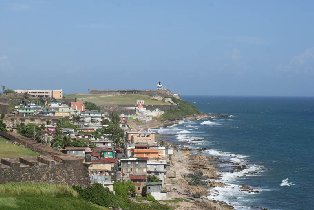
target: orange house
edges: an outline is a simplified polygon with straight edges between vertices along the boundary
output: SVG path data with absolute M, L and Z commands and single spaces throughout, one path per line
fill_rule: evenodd
M 133 152 L 134 157 L 141 158 L 156 159 L 160 158 L 159 151 L 155 149 L 134 149 Z
M 81 111 L 79 112 L 84 112 L 85 111 L 85 107 L 83 102 L 79 101 L 77 102 L 71 102 L 71 108 L 74 110 Z

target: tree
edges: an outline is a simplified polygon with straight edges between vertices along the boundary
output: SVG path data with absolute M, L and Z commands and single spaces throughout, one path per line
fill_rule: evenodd
M 6 124 L 2 121 L 4 120 L 0 119 L 0 131 L 5 132 L 7 131 L 6 126 Z
M 71 128 L 75 130 L 77 129 L 77 126 L 73 124 L 70 120 L 66 119 L 60 119 L 57 123 L 57 129 L 66 128 Z
M 150 182 L 159 182 L 160 181 L 158 177 L 154 175 L 150 175 L 147 177 L 149 183 Z
M 19 134 L 26 137 L 36 139 L 40 143 L 43 135 L 43 127 L 38 125 L 34 124 L 31 123 L 26 125 L 22 123 L 23 124 L 18 125 L 17 130 Z
M 95 110 L 100 111 L 100 107 L 96 105 L 96 104 L 91 102 L 85 101 L 84 104 L 86 109 L 89 110 Z
M 6 88 L 6 86 L 4 85 L 2 85 L 2 92 L 3 94 Z
M 124 142 L 124 133 L 123 129 L 120 128 L 120 120 L 119 116 L 115 113 L 112 113 L 110 117 L 111 117 L 111 121 L 109 123 L 107 127 L 101 129 L 101 132 L 104 134 L 111 134 L 112 138 L 112 139 L 116 145 L 122 146 Z
M 134 197 L 136 193 L 134 184 L 130 181 L 124 181 L 120 182 L 115 182 L 114 185 L 114 190 L 117 196 L 120 196 L 124 198 L 133 197 Z
M 6 89 L 2 92 L 7 95 L 8 94 L 16 93 L 15 92 L 15 91 L 11 89 Z

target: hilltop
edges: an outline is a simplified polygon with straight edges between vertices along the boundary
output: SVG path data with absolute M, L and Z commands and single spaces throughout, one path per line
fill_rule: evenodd
M 141 94 L 102 94 L 104 93 L 96 94 L 85 94 L 77 93 L 79 94 L 74 94 L 66 95 L 65 98 L 68 99 L 75 99 L 79 101 L 86 101 L 94 103 L 99 106 L 114 105 L 128 105 L 133 106 L 135 105 L 137 100 L 144 100 L 146 105 L 159 105 L 163 106 L 164 105 L 172 105 L 168 102 L 160 101 L 153 98 L 147 95 Z

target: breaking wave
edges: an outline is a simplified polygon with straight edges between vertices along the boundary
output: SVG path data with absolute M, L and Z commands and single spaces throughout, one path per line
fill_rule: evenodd
M 213 126 L 216 125 L 221 125 L 218 123 L 214 122 L 207 120 L 209 121 L 205 121 L 199 124 L 203 125 Z
M 283 179 L 280 185 L 282 187 L 289 187 L 296 184 L 293 184 L 295 183 L 289 182 L 289 178 L 285 178 L 287 179 Z

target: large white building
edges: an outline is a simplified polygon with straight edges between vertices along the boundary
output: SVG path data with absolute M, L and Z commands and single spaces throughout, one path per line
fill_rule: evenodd
M 15 90 L 16 93 L 25 94 L 27 94 L 36 97 L 42 97 L 58 99 L 62 99 L 63 97 L 63 91 L 61 90 Z

